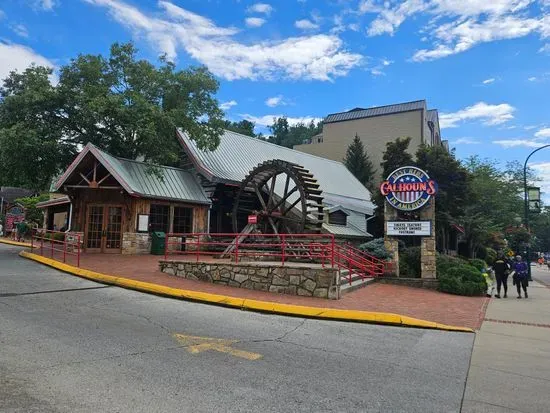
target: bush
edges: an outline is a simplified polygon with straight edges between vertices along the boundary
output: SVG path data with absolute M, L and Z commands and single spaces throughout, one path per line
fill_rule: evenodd
M 440 274 L 444 274 L 451 268 L 462 265 L 466 262 L 458 257 L 454 257 L 442 254 L 437 254 L 436 258 L 437 272 L 438 278 Z
M 483 269 L 488 267 L 487 263 L 484 260 L 480 259 L 472 259 L 468 261 L 470 265 L 475 267 L 476 268 L 480 271 L 484 270 Z
M 54 240 L 57 241 L 64 241 L 65 239 L 65 233 L 53 233 L 52 235 Z
M 360 245 L 358 248 L 363 251 L 379 259 L 383 260 L 387 260 L 391 258 L 391 254 L 387 251 L 384 245 L 384 238 L 379 238 Z
M 459 264 L 459 265 L 447 268 L 445 272 L 438 271 L 439 287 L 440 291 L 458 295 L 475 296 L 485 294 L 487 286 L 484 278 L 480 270 L 471 265 L 465 264 Z
M 411 278 L 419 278 L 421 271 L 421 252 L 420 247 L 409 247 L 405 248 L 399 252 L 399 256 L 400 276 L 407 276 Z

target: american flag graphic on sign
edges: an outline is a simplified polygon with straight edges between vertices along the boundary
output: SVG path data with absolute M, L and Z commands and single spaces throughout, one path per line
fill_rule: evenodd
M 395 195 L 398 200 L 405 203 L 411 203 L 417 201 L 421 196 L 423 192 L 413 191 L 405 191 L 401 192 L 397 192 Z M 413 176 L 407 176 L 397 179 L 396 183 L 406 184 L 417 183 L 421 181 Z

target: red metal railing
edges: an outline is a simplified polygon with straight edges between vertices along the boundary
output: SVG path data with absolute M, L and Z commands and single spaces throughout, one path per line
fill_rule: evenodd
M 347 273 L 342 275 L 351 284 L 353 278 L 357 273 L 362 279 L 384 275 L 384 262 L 347 244 L 337 244 L 333 234 L 256 234 L 252 233 L 244 235 L 230 233 L 220 234 L 196 233 L 186 234 L 170 233 L 166 235 L 165 250 L 165 260 L 170 255 L 183 255 L 192 256 L 198 262 L 202 256 L 210 256 L 222 258 L 231 258 L 237 263 L 247 258 L 264 259 L 280 262 L 284 266 L 285 262 L 305 260 L 311 262 L 315 262 L 342 270 L 347 270 Z
M 74 234 L 63 232 L 40 229 L 33 233 L 31 239 L 31 250 L 34 252 L 39 249 L 40 255 L 48 256 L 53 259 L 66 263 L 69 257 L 74 257 L 77 267 L 80 267 L 81 245 L 81 236 L 78 234 Z
M 201 256 L 207 255 L 221 258 L 230 257 L 237 263 L 248 257 L 267 259 L 279 262 L 283 265 L 288 261 L 309 260 L 317 261 L 324 265 L 333 266 L 334 256 L 329 252 L 334 250 L 334 236 L 330 234 L 256 234 L 252 233 L 245 235 L 226 233 L 192 233 L 188 234 L 178 233 L 170 233 L 166 235 L 165 250 L 165 259 L 170 255 L 193 255 L 198 262 Z

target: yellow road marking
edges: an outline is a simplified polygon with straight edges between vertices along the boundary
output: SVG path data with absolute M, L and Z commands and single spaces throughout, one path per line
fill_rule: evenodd
M 240 341 L 236 340 L 220 339 L 215 338 L 194 336 L 179 334 L 174 334 L 174 336 L 187 351 L 193 354 L 198 354 L 207 351 L 216 351 L 228 354 L 249 360 L 257 360 L 263 357 L 261 354 L 235 349 L 230 346 Z

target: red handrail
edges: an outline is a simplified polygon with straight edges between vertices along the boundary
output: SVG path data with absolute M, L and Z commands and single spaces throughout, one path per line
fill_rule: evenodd
M 324 268 L 326 260 L 330 261 L 330 267 L 349 271 L 348 278 L 351 284 L 352 274 L 357 273 L 363 279 L 383 275 L 384 269 L 384 262 L 348 244 L 337 244 L 332 234 L 248 234 L 243 238 L 242 234 L 224 233 L 219 234 L 213 233 L 168 233 L 166 237 L 165 250 L 165 260 L 170 255 L 179 255 L 192 254 L 198 262 L 201 255 L 230 256 L 238 263 L 242 258 L 249 256 L 262 257 L 278 261 L 284 266 L 293 255 L 297 258 L 307 258 L 321 263 Z M 192 251 L 182 247 L 183 245 L 193 247 Z
M 55 256 L 57 252 L 62 257 L 62 262 L 67 263 L 67 256 L 72 256 L 76 257 L 76 261 L 77 267 L 80 267 L 81 243 L 81 239 L 80 234 L 72 234 L 64 232 L 41 229 L 32 232 L 31 241 L 31 249 L 34 253 L 35 245 L 35 240 L 40 242 L 40 255 L 44 255 L 44 241 L 49 241 L 49 250 L 51 259 L 56 259 Z M 68 236 L 75 237 L 77 243 L 68 241 Z M 66 248 L 71 245 L 74 248 Z M 47 246 L 45 251 L 48 251 Z

